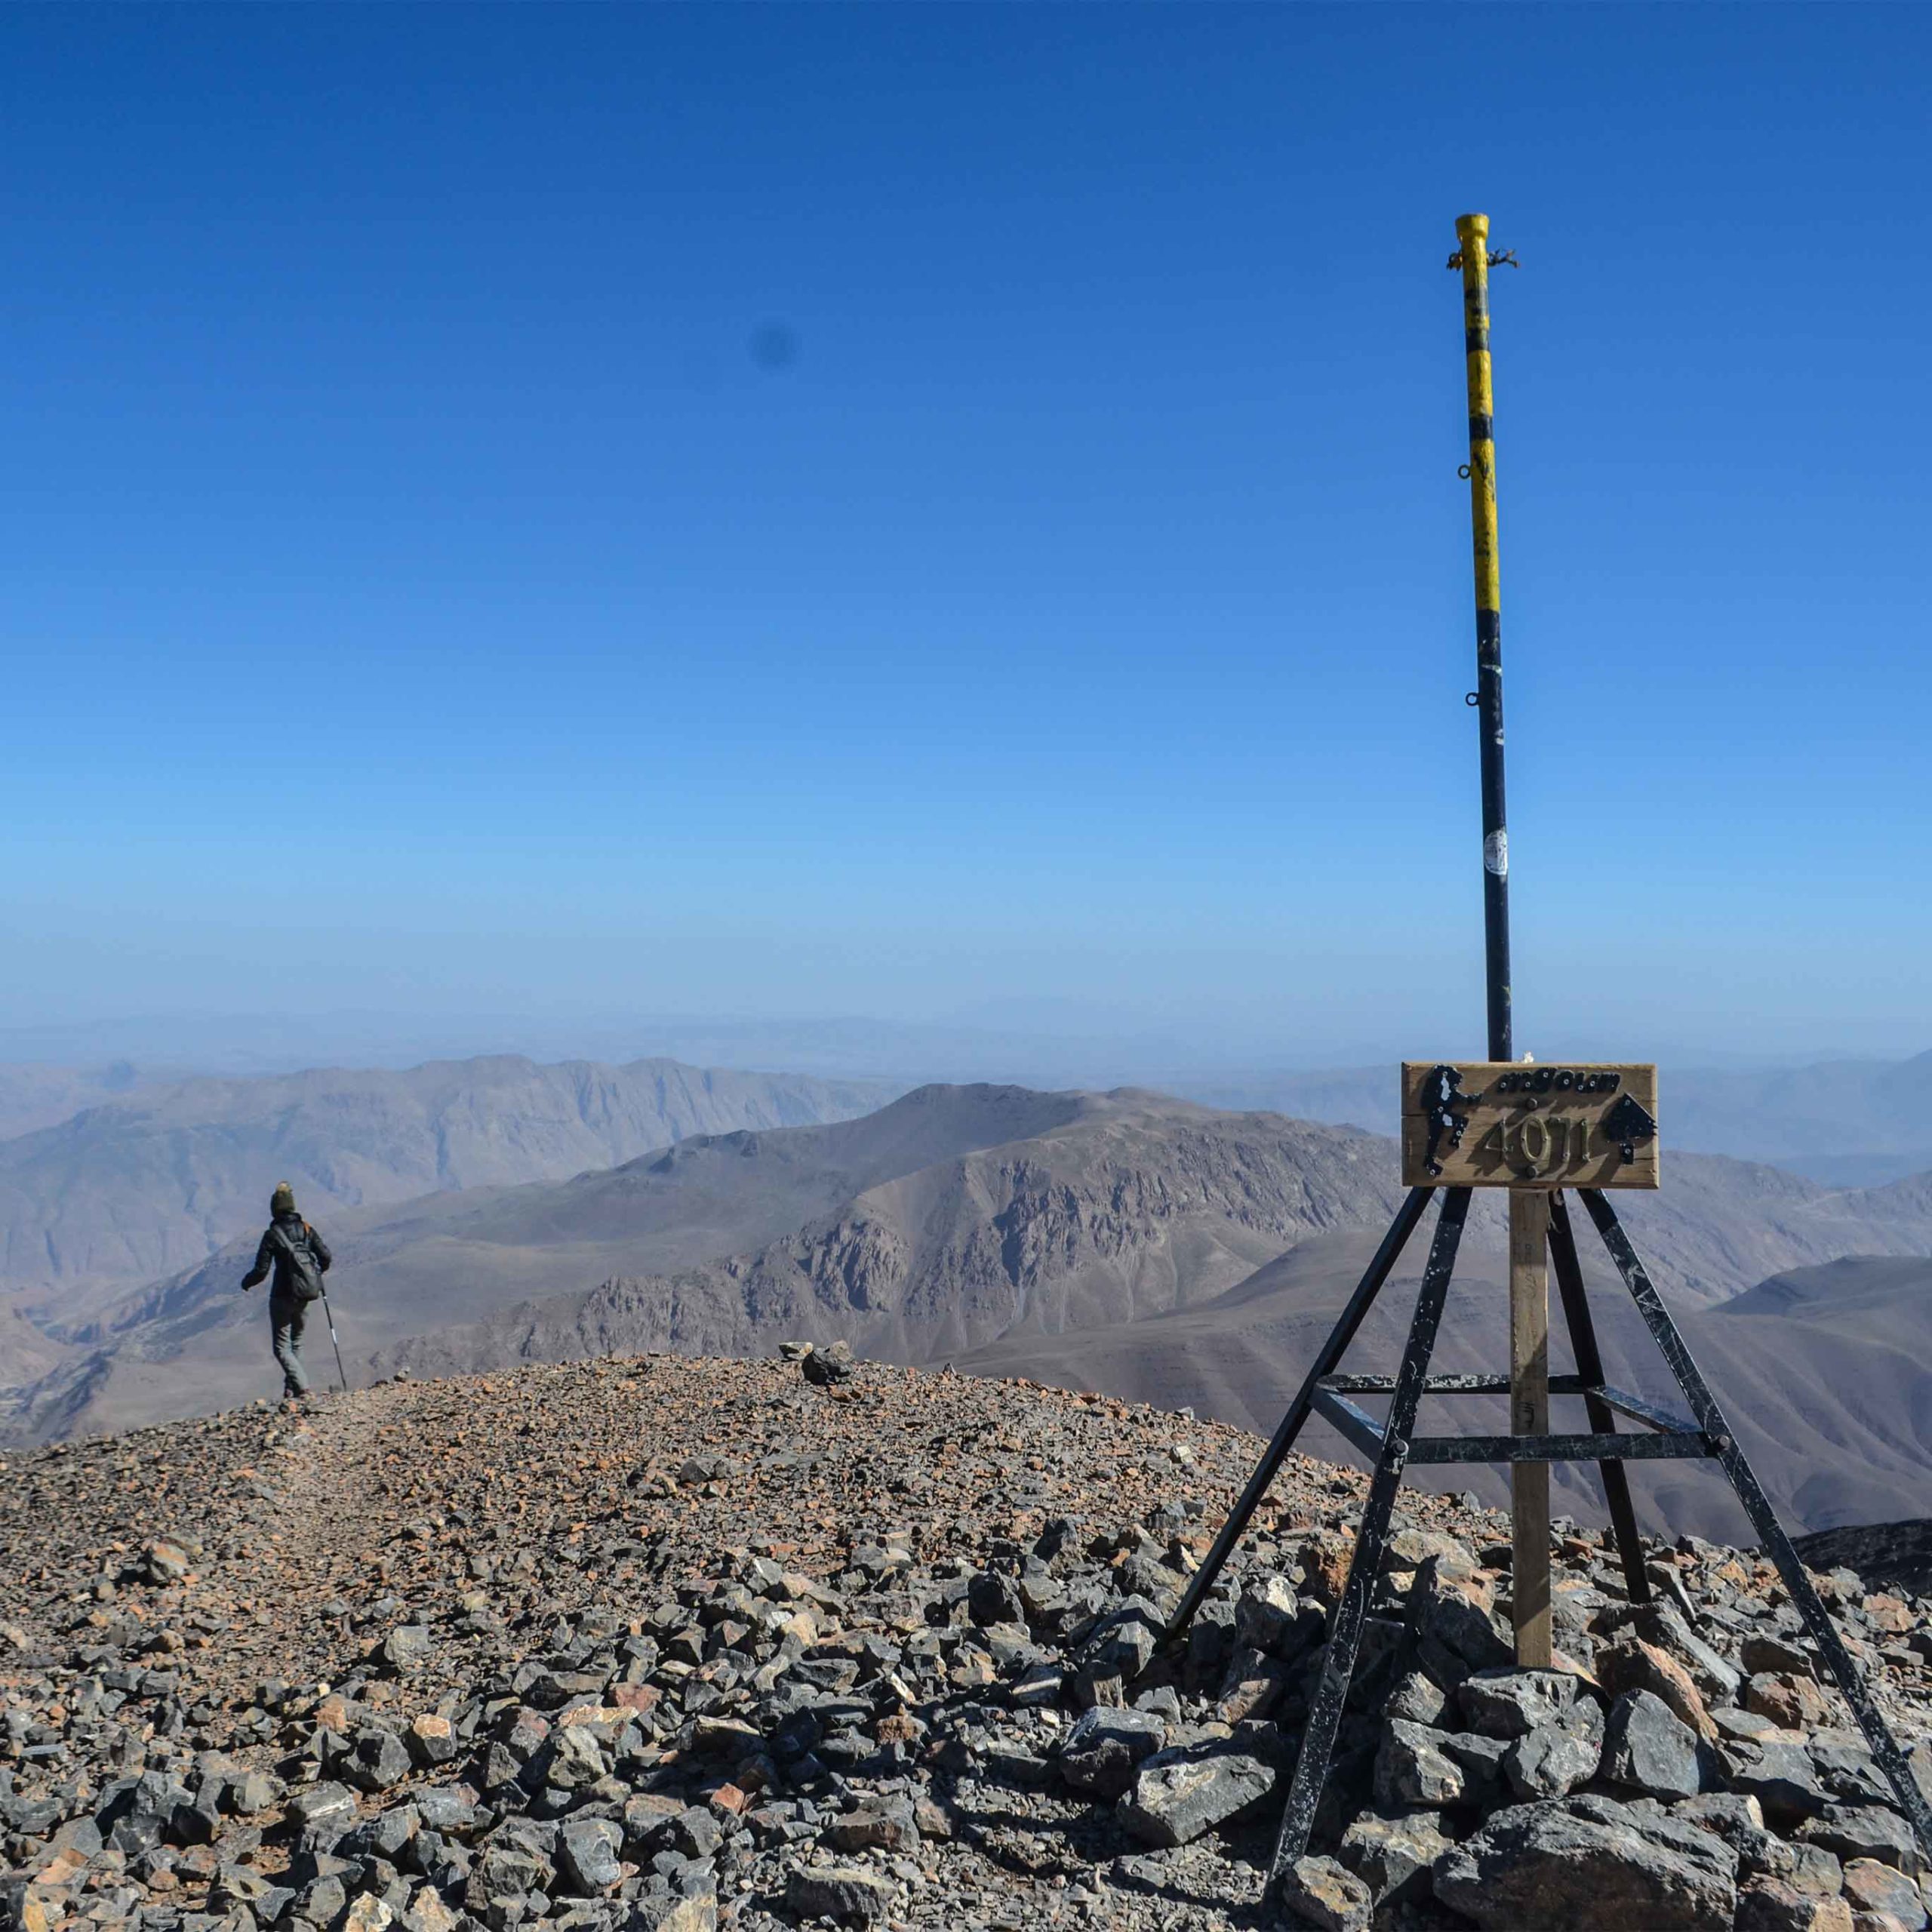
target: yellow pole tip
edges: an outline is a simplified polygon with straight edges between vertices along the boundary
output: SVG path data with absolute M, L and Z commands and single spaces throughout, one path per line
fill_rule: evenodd
M 1466 243 L 1473 239 L 1486 239 L 1489 232 L 1489 218 L 1486 214 L 1472 213 L 1458 216 L 1455 223 L 1459 238 Z

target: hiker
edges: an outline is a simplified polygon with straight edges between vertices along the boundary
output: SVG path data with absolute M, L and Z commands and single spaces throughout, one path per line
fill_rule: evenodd
M 285 1181 L 276 1184 L 271 1197 L 271 1223 L 260 1238 L 254 1266 L 241 1282 L 244 1291 L 251 1291 L 273 1271 L 270 1303 L 273 1355 L 284 1374 L 284 1400 L 294 1403 L 310 1395 L 309 1385 L 300 1360 L 300 1350 L 308 1307 L 323 1294 L 322 1275 L 331 1267 L 332 1256 L 323 1238 L 297 1213 L 292 1187 Z

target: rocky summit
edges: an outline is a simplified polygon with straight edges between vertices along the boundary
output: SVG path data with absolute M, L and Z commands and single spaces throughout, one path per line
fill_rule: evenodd
M 1928 1923 L 1921 1854 L 1765 1561 L 1690 1538 L 1646 1547 L 1654 1601 L 1635 1606 L 1601 1539 L 1557 1526 L 1558 1670 L 1512 1667 L 1507 1521 L 1463 1499 L 1404 1494 L 1314 1845 L 1271 1907 L 1262 1880 L 1364 1491 L 1358 1475 L 1295 1457 L 1177 1654 L 1155 1640 L 1260 1446 L 1240 1431 L 1114 1400 L 792 1350 L 776 1362 L 639 1356 L 429 1383 L 399 1378 L 297 1416 L 257 1407 L 0 1458 L 0 1926 L 165 1932 L 694 1932 L 721 1927 L 1260 1928 L 1517 1932 L 1918 1932 Z M 1924 1600 L 1833 1570 L 1820 1584 L 1924 1784 L 1932 1786 L 1932 1646 Z

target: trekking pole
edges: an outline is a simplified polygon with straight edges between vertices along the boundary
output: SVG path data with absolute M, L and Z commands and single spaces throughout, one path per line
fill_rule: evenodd
M 331 1309 L 325 1288 L 321 1295 L 327 1321 L 338 1366 L 339 1383 L 339 1392 L 346 1393 L 346 1377 Z

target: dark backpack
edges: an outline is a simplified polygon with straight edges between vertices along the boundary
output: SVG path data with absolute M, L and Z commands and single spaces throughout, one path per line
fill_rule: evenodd
M 278 1225 L 272 1229 L 278 1244 L 287 1260 L 286 1284 L 297 1300 L 306 1304 L 320 1299 L 325 1292 L 321 1266 L 310 1242 L 311 1230 L 305 1221 L 299 1236 L 291 1235 Z

